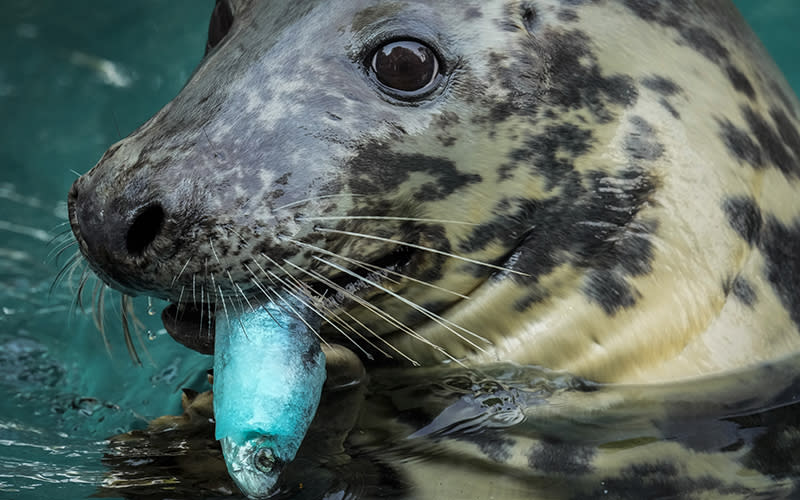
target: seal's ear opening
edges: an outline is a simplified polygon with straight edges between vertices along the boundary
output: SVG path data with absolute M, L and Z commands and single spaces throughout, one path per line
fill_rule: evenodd
M 229 31 L 233 23 L 234 17 L 227 0 L 217 0 L 211 18 L 209 25 L 207 41 L 204 56 L 208 55 L 208 53 L 222 41 Z

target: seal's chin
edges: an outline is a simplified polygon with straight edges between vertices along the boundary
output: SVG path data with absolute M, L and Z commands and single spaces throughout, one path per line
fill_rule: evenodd
M 163 310 L 161 317 L 165 328 L 172 338 L 187 347 L 203 354 L 214 354 L 214 349 L 216 320 L 215 315 L 215 306 L 203 303 L 197 304 L 179 304 L 172 303 Z

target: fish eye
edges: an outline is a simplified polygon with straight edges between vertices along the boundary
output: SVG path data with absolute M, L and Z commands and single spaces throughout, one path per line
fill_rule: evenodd
M 279 464 L 280 463 L 269 448 L 260 448 L 253 457 L 254 464 L 256 469 L 265 474 L 269 474 L 275 471 Z
M 435 52 L 427 45 L 415 40 L 398 40 L 381 45 L 372 55 L 369 69 L 379 83 L 382 89 L 394 97 L 407 100 L 423 97 L 436 88 L 441 80 L 441 64 Z
M 233 14 L 227 0 L 217 0 L 216 4 L 213 11 L 209 25 L 205 54 L 206 55 L 224 39 L 231 27 L 234 19 Z

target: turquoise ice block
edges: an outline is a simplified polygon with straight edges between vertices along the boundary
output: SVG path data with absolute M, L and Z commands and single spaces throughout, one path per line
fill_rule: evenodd
M 220 440 L 229 473 L 242 491 L 250 498 L 263 498 L 268 496 L 284 466 L 293 459 L 317 410 L 325 377 L 325 357 L 313 329 L 318 328 L 318 318 L 294 301 L 266 304 L 257 310 L 227 320 L 218 316 L 216 326 L 214 369 L 214 412 L 216 423 L 216 439 Z

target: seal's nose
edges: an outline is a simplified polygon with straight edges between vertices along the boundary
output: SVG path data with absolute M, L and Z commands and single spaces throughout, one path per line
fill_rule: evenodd
M 68 208 L 71 227 L 83 253 L 95 271 L 124 288 L 128 288 L 132 285 L 126 277 L 130 275 L 130 268 L 135 265 L 162 232 L 165 219 L 165 211 L 159 202 L 138 203 L 127 198 L 105 199 L 93 192 L 91 182 L 83 176 L 72 185 L 68 197 Z

